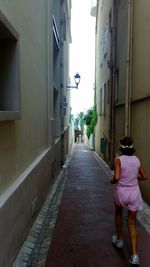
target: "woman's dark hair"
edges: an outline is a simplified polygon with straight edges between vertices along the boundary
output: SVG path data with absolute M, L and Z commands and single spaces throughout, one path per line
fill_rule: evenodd
M 135 148 L 133 146 L 133 141 L 131 137 L 127 136 L 126 136 L 121 139 L 120 140 L 120 150 L 124 156 L 125 155 L 132 156 L 135 152 Z

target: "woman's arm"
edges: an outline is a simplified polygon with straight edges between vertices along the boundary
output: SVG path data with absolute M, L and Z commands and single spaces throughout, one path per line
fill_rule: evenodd
M 112 184 L 114 184 L 118 182 L 120 178 L 121 170 L 121 163 L 119 158 L 116 158 L 114 161 L 114 175 L 111 181 Z
M 142 165 L 140 165 L 139 171 L 138 180 L 147 180 L 148 178 L 144 169 Z

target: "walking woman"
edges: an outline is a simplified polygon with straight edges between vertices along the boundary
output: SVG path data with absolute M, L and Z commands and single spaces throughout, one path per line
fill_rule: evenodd
M 118 248 L 123 248 L 123 232 L 122 211 L 125 206 L 128 210 L 128 227 L 131 244 L 132 255 L 130 259 L 130 263 L 133 264 L 139 265 L 139 258 L 137 250 L 137 240 L 136 219 L 137 211 L 143 210 L 143 203 L 139 187 L 138 180 L 146 180 L 147 178 L 146 174 L 141 164 L 139 159 L 134 155 L 135 151 L 133 144 L 132 138 L 127 136 L 126 136 L 120 140 L 120 150 L 122 153 L 122 155 L 116 158 L 114 162 L 114 175 L 110 182 L 115 185 L 115 202 L 116 210 L 115 217 L 116 231 L 116 235 L 112 235 L 112 243 Z

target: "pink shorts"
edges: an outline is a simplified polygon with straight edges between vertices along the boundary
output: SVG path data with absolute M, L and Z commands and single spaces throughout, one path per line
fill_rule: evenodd
M 122 187 L 116 186 L 115 193 L 115 202 L 117 206 L 120 206 L 125 207 L 129 210 L 134 211 L 139 211 L 143 209 L 143 201 L 141 195 L 141 193 L 139 189 L 139 187 L 138 185 L 131 188 L 127 187 Z

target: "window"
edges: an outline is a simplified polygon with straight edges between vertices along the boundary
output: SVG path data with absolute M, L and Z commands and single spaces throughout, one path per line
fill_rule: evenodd
M 109 28 L 108 24 L 105 25 L 104 34 L 104 40 L 103 38 L 104 45 L 103 50 L 104 48 L 103 54 L 104 52 L 104 56 L 105 58 L 108 52 L 109 37 Z
M 107 102 L 106 93 L 107 88 L 106 87 L 106 82 L 104 85 L 103 97 L 103 101 L 104 105 L 103 103 L 104 107 L 103 114 L 106 115 L 106 106 Z
M 53 31 L 54 41 L 58 51 L 60 48 L 60 40 L 59 33 L 57 27 L 56 20 L 55 22 L 55 18 L 53 15 Z
M 102 87 L 100 90 L 100 117 L 102 115 L 103 111 L 103 107 L 102 94 Z
M 100 99 L 100 116 L 107 114 L 106 113 L 106 106 L 107 102 L 106 93 L 106 82 L 103 87 L 103 88 L 100 89 L 100 97 L 99 95 Z
M 110 92 L 111 94 L 110 84 L 110 80 L 108 80 L 107 85 L 107 104 L 110 104 L 110 99 L 111 97 Z
M 100 49 L 100 66 L 102 66 L 103 62 L 103 42 L 101 42 Z
M 54 130 L 55 138 L 58 138 L 60 133 L 60 37 L 58 29 L 58 25 L 56 21 L 54 14 L 53 17 L 53 99 L 53 105 L 54 111 L 53 109 L 54 119 Z
M 58 121 L 59 123 L 58 113 L 59 115 L 58 110 L 58 104 L 59 106 L 58 100 L 59 102 L 58 92 L 54 86 L 53 96 L 54 110 L 54 134 L 56 139 L 59 135 L 59 124 Z
M 101 5 L 101 10 L 103 8 L 104 0 L 101 0 L 100 7 Z
M 115 103 L 118 103 L 119 99 L 119 68 L 116 68 L 115 82 L 116 83 L 115 90 Z
M 55 86 L 57 89 L 58 90 L 60 82 L 60 76 L 59 78 L 60 68 L 59 70 L 60 66 L 60 38 L 57 26 L 56 21 L 53 15 L 53 78 L 55 85 Z
M 20 94 L 19 73 L 19 35 L 10 23 L 6 18 L 0 10 L 0 121 L 2 121 L 20 119 Z
M 66 40 L 66 28 L 67 26 L 66 21 L 66 17 L 64 12 L 63 17 L 63 22 L 62 26 L 63 28 L 62 30 L 63 34 L 63 38 L 65 42 Z
M 112 10 L 110 10 L 109 15 L 109 30 L 111 33 L 112 29 Z
M 106 24 L 104 30 L 103 37 L 100 47 L 100 65 L 102 65 L 104 60 L 106 57 L 108 53 L 109 43 L 109 26 L 110 25 Z

